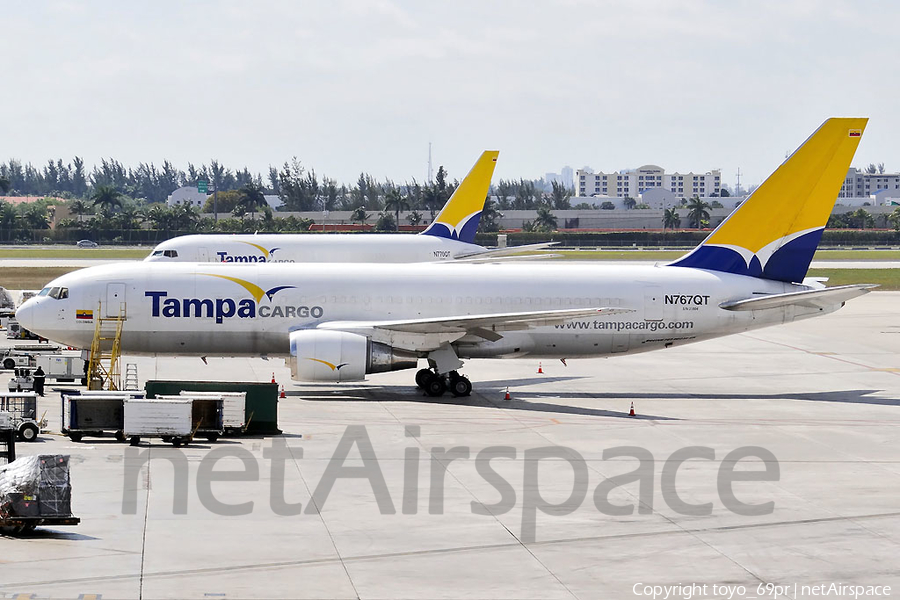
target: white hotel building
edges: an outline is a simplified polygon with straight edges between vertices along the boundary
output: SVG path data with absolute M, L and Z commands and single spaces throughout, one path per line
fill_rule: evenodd
M 581 169 L 577 171 L 576 197 L 604 196 L 615 198 L 632 198 L 637 199 L 646 191 L 656 188 L 662 188 L 672 192 L 676 198 L 683 198 L 719 196 L 721 184 L 721 170 L 713 170 L 703 174 L 687 173 L 665 173 L 661 167 L 654 165 L 646 165 L 637 169 L 615 173 L 594 173 L 589 169 Z

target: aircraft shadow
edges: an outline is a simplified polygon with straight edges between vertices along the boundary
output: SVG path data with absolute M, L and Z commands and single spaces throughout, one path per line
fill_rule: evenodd
M 619 392 L 569 393 L 553 393 L 552 397 L 568 398 L 618 399 L 633 400 L 660 400 L 664 399 L 679 400 L 705 400 L 714 401 L 741 400 L 745 401 L 760 400 L 797 400 L 815 402 L 857 403 L 890 406 L 900 406 L 900 399 L 894 398 L 870 397 L 870 395 L 884 390 L 842 390 L 840 391 L 760 394 L 756 393 L 741 394 L 737 393 L 718 393 L 714 394 L 700 393 L 670 393 Z M 549 395 L 523 391 L 517 391 L 516 396 L 523 399 L 533 398 L 538 399 L 545 398 Z
M 504 400 L 506 388 L 477 392 L 467 397 L 454 397 L 448 394 L 441 397 L 429 397 L 421 391 L 409 386 L 384 386 L 347 389 L 342 389 L 340 393 L 329 390 L 306 390 L 302 392 L 287 393 L 288 397 L 293 396 L 309 401 L 327 402 L 332 401 L 377 402 L 410 402 L 454 406 L 477 407 L 505 410 L 517 410 L 598 417 L 607 417 L 652 420 L 680 420 L 669 417 L 643 414 L 632 417 L 627 412 L 546 402 L 548 397 L 561 397 L 557 395 L 530 395 L 533 400 L 520 393 L 516 393 L 515 397 L 508 401 Z M 578 396 L 573 394 L 569 397 L 594 398 L 589 394 Z M 488 398 L 488 393 L 497 395 L 497 401 Z

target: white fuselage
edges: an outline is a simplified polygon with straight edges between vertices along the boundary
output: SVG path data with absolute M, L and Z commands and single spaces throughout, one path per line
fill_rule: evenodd
M 573 357 L 639 352 L 697 341 L 825 313 L 840 307 L 839 303 L 827 310 L 794 306 L 752 311 L 728 311 L 718 306 L 724 302 L 809 288 L 780 282 L 691 268 L 583 265 L 570 263 L 399 265 L 361 264 L 254 264 L 134 263 L 93 267 L 64 275 L 50 285 L 67 288 L 68 298 L 35 297 L 18 310 L 22 325 L 52 340 L 78 347 L 90 347 L 97 317 L 125 313 L 120 349 L 125 353 L 209 355 L 288 355 L 290 332 L 328 322 L 363 322 L 597 307 L 625 308 L 633 312 L 568 321 L 559 325 L 504 332 L 498 341 L 469 335 L 453 343 L 461 358 L 524 355 L 547 357 Z
M 486 251 L 482 246 L 430 235 L 400 234 L 238 234 L 231 235 L 210 234 L 182 236 L 160 243 L 145 260 L 149 262 L 216 262 L 239 263 L 285 262 L 290 263 L 352 262 L 383 263 L 432 262 L 453 259 Z

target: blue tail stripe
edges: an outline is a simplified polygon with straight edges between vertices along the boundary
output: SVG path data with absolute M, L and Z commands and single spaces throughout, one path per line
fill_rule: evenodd
M 763 272 L 764 278 L 788 282 L 801 282 L 805 277 L 820 241 L 824 228 L 821 228 L 808 233 L 789 242 L 777 250 L 768 261 Z
M 690 254 L 673 263 L 671 266 L 688 267 L 718 271 L 787 282 L 803 282 L 818 245 L 824 228 L 820 228 L 788 242 L 771 255 L 763 269 L 758 256 L 753 256 L 749 266 L 740 254 L 727 247 L 711 245 L 701 245 Z
M 444 223 L 435 221 L 421 234 L 461 241 L 467 243 L 474 243 L 481 215 L 481 210 L 468 218 L 459 229 L 454 228 Z

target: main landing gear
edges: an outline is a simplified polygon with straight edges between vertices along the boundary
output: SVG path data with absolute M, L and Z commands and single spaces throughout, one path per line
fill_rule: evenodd
M 466 396 L 470 396 L 472 389 L 472 385 L 469 379 L 455 371 L 452 371 L 445 375 L 441 375 L 430 369 L 420 369 L 416 374 L 415 378 L 417 386 L 422 389 L 431 397 L 441 397 L 445 392 L 450 391 L 455 397 Z

